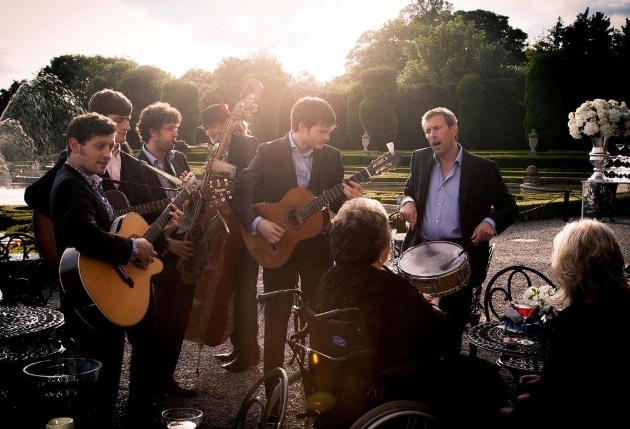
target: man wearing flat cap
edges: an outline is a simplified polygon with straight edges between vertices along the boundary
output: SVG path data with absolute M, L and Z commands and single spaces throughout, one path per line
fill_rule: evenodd
M 223 362 L 222 367 L 230 372 L 239 372 L 258 364 L 261 357 L 257 340 L 258 334 L 258 321 L 256 297 L 256 288 L 259 266 L 253 258 L 245 245 L 241 242 L 242 246 L 239 256 L 239 266 L 236 275 L 234 295 L 234 324 L 232 334 L 230 338 L 233 348 L 230 352 L 216 355 L 217 359 Z M 248 125 L 245 121 L 239 120 L 233 123 L 230 139 L 223 151 L 221 160 L 236 167 L 235 172 L 236 176 L 247 167 L 255 155 L 259 143 L 258 139 L 249 134 Z M 211 141 L 211 145 L 219 145 L 231 115 L 227 104 L 213 104 L 201 111 L 202 128 Z M 231 231 L 234 227 L 235 235 L 242 241 L 239 231 L 238 221 L 232 216 L 236 224 L 230 226 Z

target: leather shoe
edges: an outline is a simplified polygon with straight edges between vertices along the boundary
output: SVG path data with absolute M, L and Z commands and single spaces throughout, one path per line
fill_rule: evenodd
M 196 390 L 192 389 L 185 388 L 181 386 L 175 382 L 172 382 L 166 389 L 164 396 L 176 397 L 185 398 L 194 398 L 197 394 Z
M 259 357 L 255 356 L 251 357 L 241 356 L 243 355 L 238 355 L 233 361 L 220 365 L 226 370 L 232 372 L 240 372 L 248 369 L 257 365 L 259 361 Z
M 238 356 L 238 352 L 234 349 L 228 353 L 224 353 L 215 355 L 215 356 L 219 361 L 224 362 L 229 362 L 235 360 Z

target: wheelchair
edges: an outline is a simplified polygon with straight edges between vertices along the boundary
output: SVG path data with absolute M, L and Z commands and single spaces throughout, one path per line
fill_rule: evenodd
M 296 417 L 305 421 L 300 427 L 316 429 L 347 428 L 437 428 L 437 421 L 429 407 L 421 402 L 405 400 L 386 400 L 385 376 L 375 369 L 367 331 L 362 319 L 360 310 L 353 308 L 339 309 L 317 314 L 309 307 L 303 294 L 299 289 L 287 289 L 258 295 L 258 302 L 293 294 L 292 321 L 286 342 L 293 353 L 289 366 L 297 361 L 297 369 L 288 373 L 280 367 L 271 370 L 258 379 L 246 395 L 240 407 L 233 425 L 233 429 L 256 428 L 285 428 L 290 387 L 302 384 L 306 409 Z

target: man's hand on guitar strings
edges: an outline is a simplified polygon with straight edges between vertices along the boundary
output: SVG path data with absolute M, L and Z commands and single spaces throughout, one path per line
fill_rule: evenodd
M 136 258 L 135 258 L 141 268 L 146 269 L 148 265 L 154 261 L 154 259 L 157 255 L 157 253 L 154 249 L 152 244 L 144 238 L 136 238 L 137 248 L 138 249 Z
M 268 220 L 263 219 L 258 223 L 257 228 L 258 232 L 262 234 L 269 243 L 273 246 L 279 242 L 286 231 L 282 227 L 275 223 Z
M 170 204 L 170 209 L 169 214 L 170 218 L 171 218 L 167 224 L 164 228 L 163 232 L 164 232 L 165 236 L 168 236 L 177 229 L 179 225 L 179 222 L 185 213 L 181 210 L 174 204 Z
M 344 181 L 342 184 L 342 188 L 344 193 L 348 199 L 358 198 L 359 197 L 363 197 L 363 191 L 361 186 L 359 183 L 352 181 Z

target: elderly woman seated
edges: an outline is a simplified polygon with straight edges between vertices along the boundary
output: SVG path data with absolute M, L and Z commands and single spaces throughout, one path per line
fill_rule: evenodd
M 503 410 L 507 416 L 502 426 L 510 428 L 611 427 L 625 426 L 627 419 L 627 407 L 630 402 L 630 368 L 627 351 L 627 337 L 630 330 L 630 282 L 624 271 L 624 256 L 613 232 L 607 225 L 595 220 L 583 219 L 565 225 L 553 240 L 552 273 L 559 290 L 551 299 L 553 304 L 569 303 L 553 321 L 545 368 L 541 375 L 524 375 L 520 380 L 523 393 L 518 396 L 514 407 Z
M 422 294 L 407 280 L 389 270 L 384 264 L 388 260 L 391 238 L 387 212 L 377 200 L 357 198 L 345 202 L 334 219 L 330 231 L 332 255 L 336 264 L 322 276 L 312 308 L 318 312 L 342 308 L 357 307 L 363 314 L 371 340 L 375 364 L 379 372 L 398 374 L 387 379 L 388 399 L 409 399 L 421 401 L 429 405 L 443 427 L 487 427 L 492 421 L 500 407 L 507 405 L 507 395 L 497 368 L 488 362 L 458 354 L 461 339 L 447 315 L 436 306 L 432 297 Z M 395 368 L 405 368 L 410 371 L 394 371 Z

